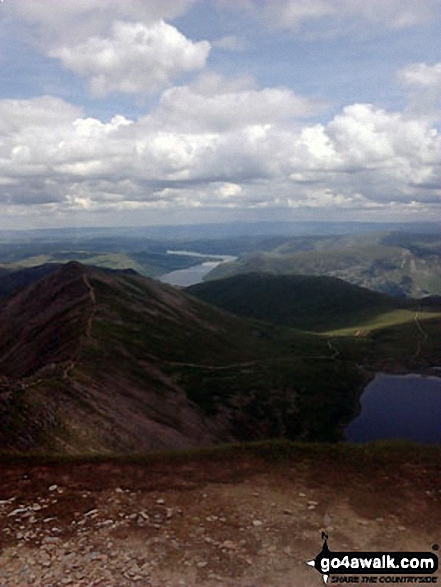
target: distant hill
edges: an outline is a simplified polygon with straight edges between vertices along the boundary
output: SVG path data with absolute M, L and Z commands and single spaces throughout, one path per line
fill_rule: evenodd
M 394 296 L 420 298 L 425 296 L 441 294 L 441 235 L 435 234 L 386 233 L 357 234 L 359 235 L 302 237 L 291 239 L 271 250 L 251 252 L 240 256 L 235 262 L 223 264 L 208 274 L 207 279 L 214 279 L 252 272 L 266 272 L 278 275 L 298 274 L 311 275 L 322 275 L 338 277 L 350 283 Z
M 265 273 L 250 273 L 198 284 L 187 288 L 188 293 L 223 309 L 245 317 L 254 318 L 309 331 L 320 332 L 360 325 L 374 320 L 380 315 L 397 310 L 415 311 L 415 304 L 350 284 L 338 278 L 321 276 L 297 275 L 273 275 Z
M 327 275 L 341 278 L 351 283 L 396 296 L 417 298 L 432 295 L 441 295 L 441 245 L 440 226 L 433 223 L 408 224 L 267 222 L 269 223 L 238 223 L 189 226 L 100 229 L 96 228 L 17 232 L 0 232 L 0 296 L 1 292 L 1 269 L 9 271 L 47 264 L 60 264 L 75 260 L 86 265 L 118 269 L 132 269 L 144 276 L 157 277 L 176 270 L 186 269 L 203 262 L 213 260 L 213 255 L 230 255 L 238 257 L 237 261 L 221 265 L 208 275 L 209 279 L 256 271 L 264 271 L 276 274 L 294 274 Z M 195 252 L 205 258 L 193 256 Z
M 196 258 L 190 255 L 181 255 L 167 254 L 167 244 L 148 243 L 140 240 L 104 239 L 100 241 L 91 241 L 79 247 L 77 243 L 66 241 L 62 243 L 57 242 L 11 243 L 6 246 L 0 243 L 0 296 L 2 291 L 2 281 L 8 282 L 2 277 L 14 271 L 31 269 L 45 265 L 56 266 L 72 261 L 77 261 L 87 265 L 118 270 L 131 269 L 143 275 L 151 277 L 160 275 L 174 270 L 185 269 L 201 262 L 211 260 L 209 255 L 205 258 Z
M 174 288 L 129 272 L 105 271 L 71 262 L 0 301 L 0 448 L 13 450 L 71 453 L 103 453 L 140 450 L 148 448 L 178 448 L 216 444 L 220 442 L 281 437 L 314 440 L 336 440 L 356 409 L 358 395 L 367 378 L 352 360 L 335 360 L 324 338 L 235 317 Z

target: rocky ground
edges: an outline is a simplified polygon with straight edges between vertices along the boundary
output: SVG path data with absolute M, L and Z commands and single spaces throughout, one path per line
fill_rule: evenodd
M 348 450 L 306 448 L 296 449 L 287 456 L 269 452 L 262 455 L 241 450 L 183 458 L 172 458 L 132 461 L 33 463 L 29 461 L 0 462 L 0 587 L 112 586 L 167 587 L 269 587 L 318 586 L 323 583 L 319 574 L 305 564 L 321 550 L 321 528 L 327 528 L 330 550 L 353 550 L 432 551 L 441 540 L 441 495 L 440 452 L 434 449 L 424 457 L 418 450 L 394 449 L 388 458 L 359 448 Z

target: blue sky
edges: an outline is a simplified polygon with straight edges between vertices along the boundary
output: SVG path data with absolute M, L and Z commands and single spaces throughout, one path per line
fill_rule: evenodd
M 440 132 L 441 68 L 439 0 L 125 0 L 60 0 L 53 5 L 44 0 L 4 0 L 0 5 L 0 228 L 137 225 L 244 220 L 344 220 L 407 221 L 439 218 L 441 145 Z

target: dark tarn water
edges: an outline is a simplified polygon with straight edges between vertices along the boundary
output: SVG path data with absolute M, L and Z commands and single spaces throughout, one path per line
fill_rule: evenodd
M 423 443 L 441 443 L 441 377 L 424 377 L 420 375 L 408 375 L 402 376 L 388 375 L 380 373 L 375 378 L 366 388 L 361 397 L 362 412 L 345 429 L 346 440 L 353 442 L 366 442 L 381 439 L 403 439 Z

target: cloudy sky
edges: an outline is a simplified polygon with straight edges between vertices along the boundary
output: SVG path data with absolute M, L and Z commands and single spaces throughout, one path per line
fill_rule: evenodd
M 56 0 L 0 0 L 0 228 L 169 224 L 239 220 L 439 220 L 441 188 L 441 57 L 439 0 Z

